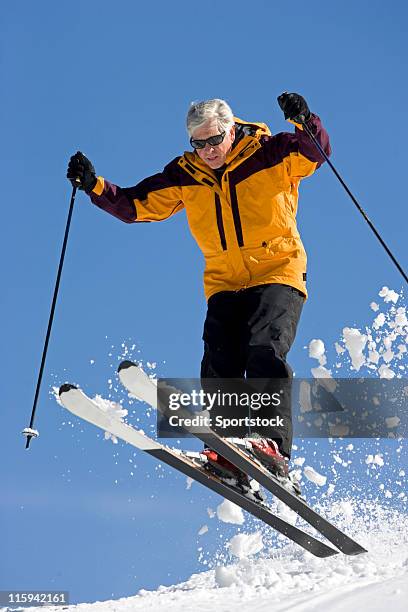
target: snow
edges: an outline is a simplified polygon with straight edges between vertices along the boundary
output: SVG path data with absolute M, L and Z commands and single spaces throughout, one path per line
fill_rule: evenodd
M 385 364 L 383 364 L 379 367 L 378 371 L 380 378 L 389 379 L 393 379 L 395 376 L 395 372 Z
M 124 409 L 118 402 L 112 401 L 104 398 L 98 394 L 92 400 L 101 410 L 107 414 L 109 418 L 113 419 L 117 419 L 121 421 L 128 415 L 128 410 Z M 114 444 L 118 444 L 118 440 L 116 436 L 105 430 L 104 435 L 104 440 L 111 440 Z
M 326 368 L 323 366 L 319 366 L 315 368 L 310 369 L 314 378 L 331 378 L 331 371 Z
M 365 358 L 363 354 L 363 351 L 367 342 L 367 336 L 363 334 L 357 329 L 353 328 L 345 327 L 343 330 L 343 337 L 345 345 L 348 351 L 351 358 L 353 368 L 358 371 L 365 362 Z
M 229 541 L 228 546 L 232 554 L 240 559 L 246 558 L 257 553 L 261 551 L 264 545 L 262 539 L 262 535 L 259 531 L 251 534 L 241 533 L 236 535 Z
M 385 302 L 393 302 L 394 304 L 398 301 L 399 295 L 399 294 L 385 286 L 380 291 L 378 296 L 383 297 L 383 298 Z
M 404 308 L 397 308 L 397 313 L 395 317 L 395 325 L 399 327 L 408 325 L 408 320 L 406 314 L 406 309 Z
M 345 352 L 345 348 L 341 346 L 338 342 L 335 342 L 335 348 L 338 355 L 340 355 L 344 353 Z
M 274 510 L 275 514 L 285 521 L 291 524 L 295 524 L 298 517 L 296 513 L 292 510 L 285 504 L 279 500 L 275 500 L 275 506 Z
M 312 482 L 316 484 L 316 485 L 320 487 L 325 485 L 327 480 L 326 476 L 320 474 L 316 471 L 310 466 L 305 466 L 303 470 L 304 475 Z
M 337 437 L 346 437 L 350 433 L 350 429 L 348 425 L 338 424 L 329 424 L 329 429 L 330 435 Z
M 231 612 L 241 608 L 253 612 L 342 612 L 346 610 L 362 612 L 384 612 L 385 607 L 397 612 L 406 612 L 408 597 L 408 518 L 397 513 L 388 517 L 382 514 L 382 509 L 378 507 L 378 523 L 359 535 L 358 539 L 370 552 L 354 557 L 339 555 L 326 559 L 317 559 L 291 543 L 278 551 L 270 550 L 264 545 L 256 557 L 254 551 L 262 545 L 261 535 L 255 532 L 250 538 L 236 537 L 234 546 L 239 553 L 249 553 L 228 564 L 220 564 L 216 568 L 192 575 L 187 581 L 171 586 L 161 586 L 156 590 L 149 591 L 142 589 L 134 596 L 117 600 L 68 606 L 64 609 L 70 612 L 180 612 L 188 611 L 203 612 L 210 610 L 218 612 Z M 349 530 L 357 523 L 357 530 L 361 528 L 352 511 L 351 504 L 346 501 L 337 505 L 336 511 L 348 520 Z M 56 608 L 46 607 L 29 608 L 34 612 L 54 612 Z M 367 512 L 376 513 L 375 508 L 367 508 Z
M 342 500 L 342 501 L 334 503 L 331 509 L 332 516 L 341 516 L 345 524 L 350 524 L 354 516 L 354 509 L 353 505 L 350 500 Z
M 403 303 L 404 295 L 384 286 L 378 294 L 383 298 L 383 303 L 370 302 L 371 314 L 376 313 L 370 323 L 361 328 L 350 326 L 344 327 L 341 340 L 334 342 L 334 348 L 337 355 L 335 366 L 336 373 L 332 378 L 340 377 L 340 371 L 346 368 L 351 371 L 352 377 L 354 372 L 358 372 L 362 375 L 370 378 L 375 377 L 391 380 L 406 375 L 407 369 L 406 361 L 408 338 L 408 327 L 407 308 Z M 317 367 L 310 368 L 314 378 L 331 378 L 331 371 L 326 365 L 329 359 L 327 348 L 322 340 L 314 339 L 309 342 L 309 355 L 320 363 Z M 341 377 L 345 379 L 344 373 Z M 394 306 L 398 302 L 398 307 Z
M 215 584 L 219 587 L 224 588 L 229 587 L 238 582 L 236 574 L 233 567 L 218 566 L 215 570 L 214 576 L 215 580 Z
M 309 344 L 309 356 L 319 360 L 320 365 L 324 366 L 326 362 L 325 351 L 325 347 L 324 342 L 320 339 L 312 339 Z
M 375 455 L 368 455 L 366 459 L 366 464 L 372 464 L 377 465 L 381 467 L 384 465 L 384 460 L 382 456 L 383 455 L 377 454 Z
M 400 418 L 397 416 L 393 416 L 395 417 L 387 417 L 386 416 L 385 421 L 387 428 L 393 428 L 398 426 L 400 422 Z
M 381 313 L 377 315 L 377 316 L 374 320 L 374 321 L 373 325 L 375 329 L 377 329 L 381 327 L 385 324 L 385 314 L 383 313 Z
M 305 381 L 301 381 L 300 386 L 300 398 L 299 396 L 300 404 L 300 409 L 301 413 L 308 412 L 312 411 L 313 409 L 311 398 L 311 387 L 309 383 Z
M 244 515 L 242 509 L 238 506 L 228 500 L 224 500 L 217 508 L 216 512 L 219 519 L 224 522 L 229 523 L 240 525 L 244 524 Z

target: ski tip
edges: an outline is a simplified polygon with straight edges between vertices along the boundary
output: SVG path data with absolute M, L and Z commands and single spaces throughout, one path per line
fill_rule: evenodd
M 118 367 L 118 373 L 133 366 L 138 367 L 138 364 L 134 362 L 127 360 L 125 360 L 120 363 Z
M 78 388 L 74 385 L 70 384 L 64 384 L 60 386 L 59 391 L 59 396 L 60 396 L 64 393 L 73 389 L 77 389 Z
M 364 553 L 368 553 L 368 550 L 356 543 L 356 546 L 350 550 L 350 552 L 346 553 L 352 556 L 358 555 Z

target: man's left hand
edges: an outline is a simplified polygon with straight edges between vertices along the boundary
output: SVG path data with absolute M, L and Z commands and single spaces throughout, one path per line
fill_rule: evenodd
M 283 92 L 277 99 L 280 107 L 284 113 L 284 118 L 301 124 L 309 120 L 311 114 L 305 99 L 300 95 L 296 93 Z

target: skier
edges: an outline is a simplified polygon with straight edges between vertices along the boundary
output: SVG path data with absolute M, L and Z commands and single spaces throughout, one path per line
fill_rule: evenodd
M 306 255 L 296 224 L 299 181 L 312 174 L 325 160 L 301 126 L 305 122 L 326 153 L 330 155 L 329 138 L 318 116 L 311 113 L 305 99 L 297 93 L 283 93 L 277 100 L 286 118 L 295 125 L 295 133 L 283 132 L 273 136 L 266 124 L 243 121 L 235 116 L 225 100 L 213 99 L 191 104 L 187 116 L 187 129 L 193 151 L 174 158 L 161 172 L 143 180 L 133 187 L 122 188 L 97 175 L 92 164 L 80 151 L 71 157 L 66 177 L 87 193 L 95 205 L 127 223 L 162 221 L 185 208 L 191 231 L 205 257 L 204 285 L 208 306 L 203 335 L 204 351 L 201 367 L 201 379 L 285 379 L 289 385 L 293 373 L 285 358 L 294 340 L 303 305 L 306 298 Z M 290 393 L 277 409 L 268 411 L 282 416 L 284 425 L 267 437 L 251 435 L 244 445 L 276 476 L 287 478 L 292 441 L 291 400 Z M 210 449 L 204 449 L 209 465 L 221 476 L 237 475 L 237 468 Z

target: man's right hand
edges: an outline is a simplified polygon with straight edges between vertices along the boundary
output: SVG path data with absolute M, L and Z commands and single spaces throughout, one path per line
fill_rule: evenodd
M 97 180 L 94 167 L 90 161 L 82 152 L 78 151 L 75 155 L 71 156 L 68 166 L 67 177 L 74 186 L 89 193 L 91 192 L 96 184 Z

